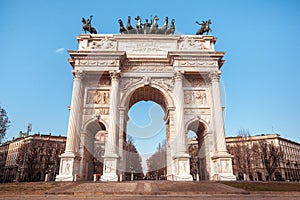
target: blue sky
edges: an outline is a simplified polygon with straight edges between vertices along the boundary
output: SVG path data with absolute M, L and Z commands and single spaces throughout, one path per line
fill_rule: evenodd
M 181 34 L 195 34 L 198 28 L 194 21 L 212 20 L 212 35 L 217 36 L 216 51 L 226 51 L 225 62 L 222 68 L 222 85 L 224 89 L 225 120 L 226 136 L 235 136 L 240 128 L 249 129 L 251 135 L 275 132 L 280 134 L 284 137 L 300 142 L 300 130 L 298 126 L 300 121 L 300 81 L 299 77 L 300 71 L 299 63 L 300 29 L 300 1 L 284 0 L 246 1 L 242 0 L 196 1 L 134 1 L 80 1 L 25 1 L 3 0 L 0 4 L 0 17 L 2 21 L 0 28 L 1 59 L 0 70 L 0 105 L 7 110 L 11 125 L 7 133 L 8 140 L 17 135 L 20 130 L 25 131 L 28 123 L 33 123 L 33 133 L 38 132 L 66 135 L 69 112 L 67 108 L 71 103 L 72 82 L 71 67 L 68 62 L 68 55 L 67 50 L 77 50 L 76 36 L 82 33 L 81 26 L 81 18 L 94 15 L 93 24 L 99 33 L 118 33 L 119 27 L 117 21 L 120 17 L 125 22 L 128 15 L 133 16 L 140 15 L 143 20 L 157 14 L 162 20 L 165 16 L 175 19 L 176 33 Z M 147 107 L 151 110 L 153 106 L 141 103 L 140 108 Z M 148 120 L 142 125 L 147 127 Z M 156 148 L 157 143 L 151 147 Z

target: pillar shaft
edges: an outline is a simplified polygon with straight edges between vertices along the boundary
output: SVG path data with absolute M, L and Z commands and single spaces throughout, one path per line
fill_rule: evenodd
M 106 156 L 111 155 L 115 155 L 116 153 L 116 148 L 117 140 L 116 142 L 117 136 L 118 114 L 118 109 L 119 101 L 118 96 L 119 98 L 119 74 L 115 72 L 111 72 L 111 81 L 110 100 L 110 106 L 109 121 L 108 136 L 107 140 L 105 144 L 105 154 Z
M 215 124 L 216 138 L 216 147 L 217 152 L 226 152 L 225 136 L 224 125 L 223 114 L 222 103 L 220 95 L 220 82 L 219 84 L 220 76 L 220 71 L 215 71 L 210 73 L 210 77 L 212 86 L 212 94 L 214 113 Z
M 71 106 L 69 120 L 68 126 L 68 130 L 66 146 L 66 152 L 71 152 L 75 153 L 76 151 L 76 145 L 78 144 L 79 140 L 80 123 L 79 118 L 80 120 L 81 107 L 80 102 L 81 104 L 81 90 L 82 86 L 83 72 L 81 71 L 76 71 L 74 74 L 74 78 L 72 96 Z
M 176 72 L 174 78 L 174 93 L 176 100 L 175 119 L 175 123 L 176 129 L 175 127 L 176 132 L 177 148 L 176 146 L 177 153 L 185 153 L 186 151 L 186 141 L 184 125 L 184 98 L 183 87 L 183 83 L 182 78 L 183 80 L 183 76 L 180 72 Z

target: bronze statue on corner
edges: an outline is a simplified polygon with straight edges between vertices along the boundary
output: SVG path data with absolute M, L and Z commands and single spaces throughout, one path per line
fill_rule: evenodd
M 92 17 L 94 16 L 90 16 L 90 18 L 86 20 L 85 18 L 82 18 L 81 23 L 82 21 L 82 28 L 86 34 L 86 31 L 90 32 L 90 34 L 97 34 L 97 32 L 95 28 L 91 26 Z

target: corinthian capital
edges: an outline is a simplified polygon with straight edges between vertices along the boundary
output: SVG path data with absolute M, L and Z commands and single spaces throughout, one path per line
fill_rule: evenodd
M 183 77 L 183 73 L 179 71 L 178 71 L 174 73 L 174 80 L 177 81 L 182 81 Z
M 74 79 L 83 79 L 84 75 L 84 71 L 77 70 L 73 70 L 73 73 Z
M 112 71 L 110 72 L 111 80 L 118 80 L 120 77 L 120 71 Z
M 217 70 L 219 71 L 213 71 L 209 73 L 209 76 L 212 82 L 219 82 L 221 73 L 221 71 Z

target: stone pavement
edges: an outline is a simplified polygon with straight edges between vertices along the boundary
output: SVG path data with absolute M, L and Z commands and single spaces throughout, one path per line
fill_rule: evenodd
M 250 194 L 246 191 L 241 189 L 231 187 L 220 183 L 214 182 L 173 182 L 163 181 L 159 182 L 153 181 L 138 181 L 134 182 L 97 182 L 93 183 L 89 182 L 77 182 L 58 189 L 56 188 L 45 193 L 51 195 L 76 195 L 74 196 L 83 195 L 181 195 L 204 194 Z
M 15 200 L 19 199 L 26 200 L 49 199 L 56 200 L 73 199 L 71 200 L 88 199 L 92 200 L 97 199 L 110 200 L 114 199 L 123 200 L 138 200 L 136 199 L 150 200 L 159 199 L 164 200 L 203 199 L 230 199 L 237 200 L 241 199 L 276 200 L 300 199 L 300 192 L 250 192 L 240 189 L 235 188 L 216 182 L 179 182 L 157 181 L 138 181 L 134 182 L 75 182 L 61 183 L 53 182 L 57 185 L 51 189 L 44 190 L 44 192 L 34 192 L 34 190 L 29 190 L 33 193 L 20 193 L 14 192 L 6 193 L 0 192 L 0 199 Z
M 0 196 L 2 200 L 39 200 L 43 199 L 52 200 L 80 200 L 84 199 L 89 200 L 100 200 L 98 199 L 107 200 L 140 200 L 138 199 L 147 200 L 184 200 L 188 199 L 199 200 L 209 199 L 222 200 L 226 199 L 227 200 L 299 200 L 300 196 L 290 195 L 285 196 L 275 195 L 266 195 L 248 194 L 250 195 L 242 194 L 223 194 L 215 195 L 204 194 L 200 195 L 161 195 L 133 195 L 135 196 L 127 195 L 99 195 L 95 196 L 81 195 L 77 196 L 69 195 L 33 195 L 11 196 Z

